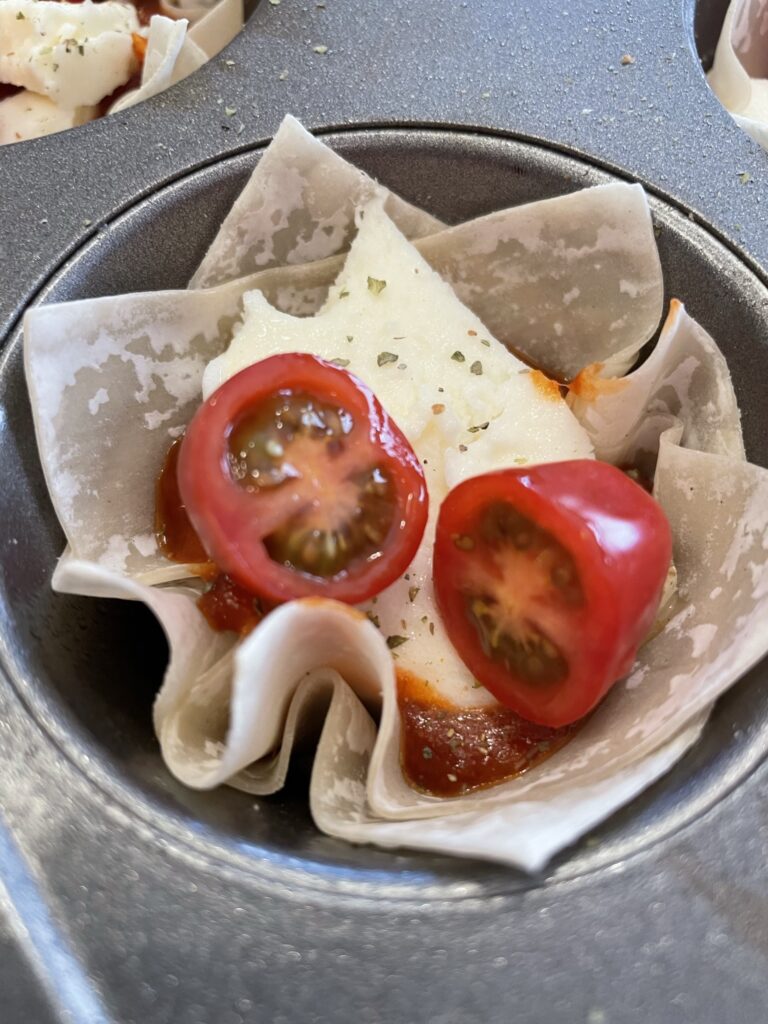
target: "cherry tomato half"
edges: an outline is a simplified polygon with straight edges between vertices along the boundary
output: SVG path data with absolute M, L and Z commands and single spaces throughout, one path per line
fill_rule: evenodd
M 423 470 L 408 442 L 368 388 L 353 375 L 309 354 L 289 354 L 271 357 L 249 367 L 225 382 L 196 412 L 182 442 L 178 465 L 178 487 L 193 525 L 211 559 L 234 580 L 252 592 L 277 602 L 317 594 L 351 603 L 363 602 L 390 584 L 407 569 L 420 543 L 427 520 L 428 500 Z
M 656 614 L 671 557 L 671 530 L 659 504 L 616 467 L 598 461 L 580 460 L 495 472 L 467 480 L 448 493 L 439 513 L 434 554 L 434 580 L 438 606 L 453 644 L 470 671 L 502 703 L 532 722 L 554 727 L 570 724 L 588 713 L 618 679 L 627 674 Z

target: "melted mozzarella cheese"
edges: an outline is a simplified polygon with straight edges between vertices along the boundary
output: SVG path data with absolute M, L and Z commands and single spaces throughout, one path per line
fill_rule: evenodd
M 137 66 L 131 34 L 141 32 L 136 10 L 131 4 L 106 0 L 102 3 L 61 3 L 50 0 L 1 0 L 0 5 L 0 81 L 19 86 L 46 97 L 65 110 L 94 105 L 129 80 Z
M 237 372 L 265 357 L 286 352 L 309 352 L 326 359 L 348 361 L 347 367 L 369 386 L 406 435 L 424 466 L 430 501 L 429 523 L 417 555 L 405 576 L 364 606 L 387 637 L 406 637 L 393 651 L 398 666 L 429 682 L 441 695 L 465 707 L 494 700 L 474 679 L 455 653 L 436 609 L 432 585 L 432 553 L 437 512 L 448 490 L 462 479 L 495 469 L 530 463 L 594 457 L 589 439 L 555 388 L 541 388 L 538 376 L 507 350 L 462 303 L 390 221 L 377 202 L 362 211 L 360 225 L 344 267 L 323 308 L 312 318 L 296 318 L 273 309 L 258 291 L 244 296 L 244 316 L 227 351 L 206 367 L 203 388 L 206 397 Z
M 82 107 L 66 110 L 59 107 L 46 97 L 24 90 L 0 102 L 0 145 L 31 139 L 76 127 L 95 118 L 98 112 L 98 107 Z

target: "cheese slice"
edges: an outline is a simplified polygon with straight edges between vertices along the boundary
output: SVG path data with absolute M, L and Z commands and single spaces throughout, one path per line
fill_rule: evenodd
M 448 490 L 462 479 L 495 469 L 531 463 L 593 457 L 591 442 L 559 394 L 559 389 L 510 353 L 460 301 L 386 216 L 378 200 L 359 212 L 359 231 L 324 307 L 312 318 L 297 318 L 277 311 L 256 291 L 244 295 L 244 316 L 227 351 L 207 366 L 202 386 L 206 397 L 227 379 L 254 362 L 279 353 L 305 352 L 341 362 L 371 388 L 408 438 L 424 467 L 430 498 L 430 519 L 417 555 L 405 576 L 364 606 L 392 645 L 397 665 L 431 684 L 441 695 L 462 707 L 494 702 L 476 682 L 455 653 L 435 607 L 432 585 L 432 552 L 437 511 Z
M 132 4 L 107 0 L 103 2 L 61 3 L 50 0 L 0 0 L 0 82 L 10 83 L 47 97 L 59 107 L 67 110 L 94 105 L 127 82 L 139 65 L 134 54 L 132 34 L 141 32 L 136 10 Z
M 94 106 L 77 107 L 72 109 L 62 109 L 46 97 L 24 90 L 0 102 L 0 145 L 27 140 L 51 134 L 81 125 L 95 118 L 99 109 Z

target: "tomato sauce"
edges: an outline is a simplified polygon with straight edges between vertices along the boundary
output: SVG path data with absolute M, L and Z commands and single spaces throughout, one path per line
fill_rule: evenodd
M 559 401 L 563 396 L 562 386 L 555 380 L 548 376 L 540 370 L 533 369 L 530 375 L 534 386 L 541 396 L 547 399 L 555 401 Z
M 503 342 L 505 348 L 513 355 L 532 370 L 537 372 L 543 376 L 546 381 L 552 381 L 560 388 L 565 388 L 568 384 L 567 378 L 550 369 L 542 364 L 536 362 L 527 353 L 507 341 Z M 558 390 L 558 394 L 563 393 Z
M 22 87 L 0 82 L 0 101 L 11 97 L 22 91 Z
M 581 722 L 555 729 L 530 723 L 504 707 L 466 709 L 458 708 L 436 696 L 427 683 L 407 671 L 397 670 L 397 693 L 402 725 L 401 764 L 405 778 L 413 788 L 438 797 L 458 796 L 473 790 L 485 788 L 519 775 L 543 762 L 568 742 L 580 727 Z
M 217 631 L 233 631 L 245 636 L 253 630 L 263 619 L 267 609 L 262 601 L 246 590 L 225 574 L 219 573 L 214 578 L 211 587 L 197 600 L 198 607 L 212 628 Z
M 170 448 L 156 484 L 155 519 L 156 538 L 163 554 L 171 561 L 190 564 L 201 578 L 211 581 L 211 586 L 198 600 L 198 606 L 212 628 L 218 631 L 230 630 L 245 635 L 258 625 L 266 612 L 262 602 L 217 569 L 210 560 L 189 518 L 179 492 L 176 472 L 181 440 L 175 440 Z
M 625 378 L 605 378 L 600 375 L 603 368 L 603 363 L 594 363 L 585 367 L 569 382 L 568 387 L 570 393 L 587 402 L 592 402 L 602 396 L 619 393 L 626 387 L 628 382 Z
M 138 19 L 141 25 L 147 26 L 150 20 L 153 16 L 161 13 L 160 8 L 160 0 L 129 0 L 137 10 Z
M 167 559 L 182 563 L 207 564 L 215 574 L 215 568 L 209 561 L 208 556 L 189 518 L 180 493 L 177 480 L 177 466 L 182 439 L 177 439 L 170 447 L 156 484 L 155 505 L 155 529 L 159 547 Z

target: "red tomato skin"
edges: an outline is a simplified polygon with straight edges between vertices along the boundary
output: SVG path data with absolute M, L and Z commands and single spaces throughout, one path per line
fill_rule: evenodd
M 593 460 L 576 460 L 495 472 L 464 481 L 450 492 L 439 511 L 434 552 L 434 580 L 437 603 L 454 647 L 471 672 L 500 702 L 524 718 L 541 725 L 559 727 L 575 722 L 591 711 L 617 680 L 629 673 L 639 647 L 654 621 L 672 555 L 672 539 L 669 524 L 659 504 L 624 473 L 609 464 Z M 561 647 L 568 661 L 568 674 L 561 683 L 538 687 L 516 677 L 504 666 L 485 655 L 466 611 L 466 598 L 461 586 L 462 575 L 476 552 L 459 550 L 454 542 L 456 535 L 466 534 L 487 504 L 504 499 L 560 542 L 573 557 L 584 594 L 584 606 L 568 613 L 569 646 Z M 560 647 L 563 638 L 550 637 Z
M 294 353 L 269 357 L 239 372 L 219 387 L 197 411 L 187 429 L 178 459 L 178 483 L 189 517 L 207 552 L 218 568 L 253 593 L 276 603 L 307 596 L 320 596 L 357 604 L 382 591 L 408 569 L 423 536 L 428 514 L 428 495 L 423 469 L 406 438 L 385 411 L 372 391 L 355 376 L 317 357 L 308 354 Z M 336 401 L 354 415 L 357 431 L 365 430 L 367 442 L 380 453 L 394 484 L 401 516 L 387 538 L 383 557 L 366 561 L 364 568 L 325 580 L 310 576 L 270 560 L 263 543 L 253 498 L 230 475 L 227 459 L 228 436 L 236 420 L 282 389 L 308 393 L 326 401 Z

